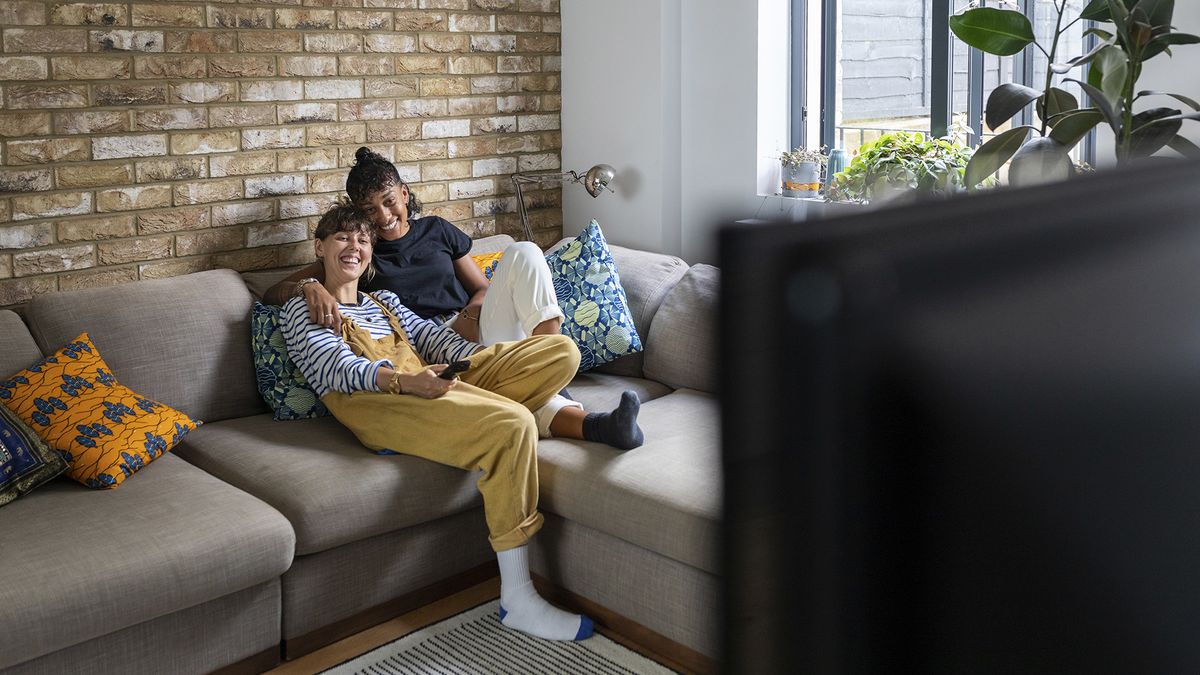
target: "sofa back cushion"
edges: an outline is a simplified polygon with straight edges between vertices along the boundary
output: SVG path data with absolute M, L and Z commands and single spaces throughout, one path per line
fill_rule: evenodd
M 26 368 L 37 360 L 41 359 L 43 355 L 33 337 L 19 315 L 9 310 L 0 310 L 0 345 L 4 345 L 0 352 L 0 378 L 4 378 Z
M 265 412 L 266 408 L 256 389 L 250 343 L 249 323 L 253 299 L 238 273 L 223 269 L 114 286 L 48 294 L 36 297 L 29 307 L 28 318 L 32 333 L 43 352 L 52 353 L 84 331 L 88 332 L 119 382 L 145 396 L 185 412 L 193 418 L 209 422 Z
M 648 338 L 655 317 L 668 293 L 687 271 L 688 265 L 678 257 L 609 245 L 636 329 L 644 344 L 644 351 L 622 357 L 596 368 L 597 372 L 634 377 L 645 377 L 643 363 L 651 348 Z
M 709 392 L 716 392 L 716 321 L 719 285 L 719 269 L 710 265 L 698 264 L 689 269 L 667 295 L 654 318 L 647 341 L 644 369 L 647 377 L 675 388 L 685 388 Z

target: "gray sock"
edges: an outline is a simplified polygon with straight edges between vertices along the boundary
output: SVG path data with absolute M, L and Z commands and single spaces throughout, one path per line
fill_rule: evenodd
M 588 413 L 583 422 L 583 435 L 585 440 L 605 443 L 621 450 L 628 450 L 641 446 L 644 441 L 644 434 L 636 422 L 640 409 L 640 402 L 635 392 L 627 390 L 622 394 L 620 403 L 617 408 L 608 413 Z

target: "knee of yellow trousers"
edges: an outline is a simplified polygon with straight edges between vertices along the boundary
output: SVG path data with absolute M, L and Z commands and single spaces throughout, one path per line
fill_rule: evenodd
M 543 515 L 535 511 L 523 520 L 518 526 L 507 532 L 498 534 L 494 533 L 488 538 L 493 549 L 496 553 L 526 545 L 533 536 L 542 528 L 544 521 Z
M 549 341 L 550 348 L 559 354 L 554 360 L 555 364 L 571 377 L 578 371 L 581 358 L 579 350 L 573 339 L 566 335 L 560 334 L 546 337 Z

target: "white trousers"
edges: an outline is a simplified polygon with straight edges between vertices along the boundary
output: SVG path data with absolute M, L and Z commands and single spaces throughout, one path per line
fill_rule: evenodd
M 549 319 L 565 317 L 558 305 L 548 265 L 540 248 L 532 242 L 516 242 L 506 248 L 491 281 L 480 312 L 481 343 L 486 347 L 499 342 L 520 340 L 529 336 L 537 325 Z M 534 413 L 540 436 L 546 438 L 551 436 L 550 423 L 562 408 L 569 407 L 583 408 L 581 404 L 556 394 L 547 404 Z

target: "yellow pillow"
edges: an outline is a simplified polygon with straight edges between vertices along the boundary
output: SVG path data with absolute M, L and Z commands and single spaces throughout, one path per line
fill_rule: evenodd
M 163 404 L 145 398 L 118 383 L 87 334 L 83 333 L 57 352 L 0 383 L 0 402 L 13 411 L 70 464 L 66 475 L 92 488 L 114 488 L 131 475 L 179 443 L 186 434 L 201 423 Z
M 472 256 L 472 259 L 484 274 L 486 278 L 490 281 L 504 252 L 497 252 L 495 253 L 482 254 Z

